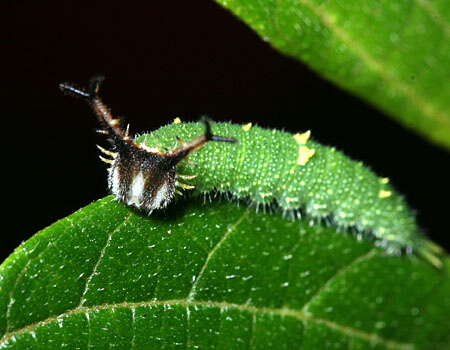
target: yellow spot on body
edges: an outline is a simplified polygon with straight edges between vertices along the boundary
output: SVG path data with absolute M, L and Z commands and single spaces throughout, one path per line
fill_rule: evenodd
M 385 177 L 386 178 L 380 178 L 379 181 L 381 184 L 385 184 L 389 183 L 389 178 Z
M 243 125 L 242 128 L 244 131 L 249 131 L 251 129 L 252 125 L 252 123 L 250 123 Z
M 181 119 L 177 117 L 177 119 L 176 117 L 173 121 L 174 124 L 180 124 L 181 123 Z
M 380 189 L 379 195 L 378 193 L 379 198 L 385 198 L 390 197 L 392 193 L 391 191 L 381 190 Z
M 305 146 L 300 146 L 299 149 L 299 153 L 297 161 L 298 166 L 299 165 L 304 165 L 308 162 L 310 158 L 314 156 L 315 152 L 315 150 L 313 149 L 311 149 Z
M 310 130 L 307 131 L 303 133 L 298 133 L 294 135 L 293 134 L 294 138 L 298 144 L 302 145 L 306 144 L 309 139 L 311 134 Z

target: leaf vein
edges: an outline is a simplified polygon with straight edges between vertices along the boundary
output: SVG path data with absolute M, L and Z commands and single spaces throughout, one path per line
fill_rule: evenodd
M 83 292 L 80 298 L 80 301 L 77 307 L 78 308 L 82 307 L 84 304 L 86 300 L 85 296 L 88 291 L 90 282 L 97 272 L 97 270 L 106 251 L 106 250 L 109 246 L 112 239 L 113 234 L 117 232 L 121 227 L 127 223 L 130 218 L 132 214 L 131 210 L 130 213 L 124 219 L 113 231 L 108 234 L 108 237 L 106 242 L 103 248 L 100 253 L 99 257 L 94 267 L 92 272 L 89 276 L 86 281 L 86 284 Z
M 133 334 L 131 342 L 131 348 L 134 348 L 135 346 L 136 331 L 135 318 L 135 314 L 136 308 L 134 307 L 131 308 L 132 314 L 132 324 Z
M 7 306 L 6 315 L 5 322 L 6 320 L 6 332 L 8 332 L 10 328 L 9 320 L 10 316 L 11 308 L 14 302 L 14 292 L 19 282 L 23 276 L 26 272 L 31 262 L 36 260 L 40 258 L 48 249 L 56 244 L 60 238 L 64 236 L 63 233 L 67 230 L 67 226 L 65 224 L 62 233 L 53 241 L 48 243 L 46 247 L 34 258 L 30 258 L 24 266 L 21 271 L 18 275 L 12 288 L 9 293 L 9 301 Z M 72 219 L 68 217 L 62 220 L 64 224 L 71 223 Z M 107 203 L 102 203 L 100 207 L 101 208 Z M 38 246 L 40 242 L 38 242 L 34 249 Z
M 372 249 L 367 252 L 361 255 L 347 264 L 345 265 L 334 273 L 305 303 L 302 308 L 301 311 L 309 314 L 308 309 L 313 302 L 318 298 L 319 298 L 323 291 L 329 287 L 336 279 L 350 270 L 362 262 L 368 260 L 374 256 L 377 251 L 376 249 Z
M 251 337 L 250 335 L 249 349 L 252 349 L 253 347 L 254 340 L 256 331 L 256 313 L 254 313 L 252 314 Z
M 232 232 L 234 232 L 238 225 L 246 218 L 248 214 L 248 209 L 241 216 L 233 225 L 229 227 L 225 233 L 222 238 L 214 247 L 209 253 L 199 273 L 188 294 L 187 300 L 193 300 L 197 291 L 197 288 L 199 281 L 203 275 L 203 274 L 207 267 L 210 260 L 215 253 L 222 245 Z
M 292 317 L 302 322 L 308 322 L 322 325 L 351 337 L 359 338 L 372 344 L 379 344 L 393 350 L 413 350 L 415 344 L 399 342 L 385 338 L 375 333 L 370 333 L 350 327 L 328 320 L 319 318 L 306 314 L 301 310 L 290 309 L 286 308 L 271 308 L 251 306 L 246 304 L 236 304 L 224 302 L 210 301 L 200 301 L 184 299 L 174 299 L 172 300 L 157 300 L 138 302 L 133 303 L 129 302 L 125 302 L 112 304 L 105 304 L 87 307 L 83 306 L 68 311 L 58 316 L 53 316 L 43 320 L 5 334 L 5 335 L 0 341 L 0 348 L 15 340 L 17 336 L 34 331 L 38 328 L 45 326 L 53 322 L 60 322 L 65 318 L 82 313 L 85 313 L 89 321 L 89 313 L 120 308 L 127 308 L 148 307 L 161 306 L 165 307 L 170 306 L 179 306 L 187 308 L 191 306 L 198 307 L 215 307 L 221 309 L 236 309 L 242 311 L 248 312 L 256 316 L 259 314 L 275 315 L 283 317 Z

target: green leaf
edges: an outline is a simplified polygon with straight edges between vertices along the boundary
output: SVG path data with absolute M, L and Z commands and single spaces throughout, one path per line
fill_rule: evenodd
M 311 0 L 215 0 L 229 9 L 252 28 L 266 41 L 282 52 L 303 61 L 321 75 L 379 107 L 404 125 L 415 130 L 435 142 L 450 148 L 450 31 L 450 2 L 446 0 L 408 0 L 402 1 L 380 0 L 349 0 L 333 1 Z
M 225 201 L 202 204 L 201 200 L 180 201 L 167 212 L 148 217 L 127 208 L 110 197 L 106 197 L 41 231 L 18 248 L 0 267 L 0 349 L 106 348 L 110 347 L 146 349 L 172 348 L 231 349 L 311 349 L 340 348 L 363 349 L 446 349 L 450 343 L 450 296 L 449 261 L 444 270 L 437 270 L 413 256 L 389 257 L 368 239 L 359 240 L 349 233 L 336 233 L 334 228 L 306 222 L 286 220 L 280 213 L 266 214 Z

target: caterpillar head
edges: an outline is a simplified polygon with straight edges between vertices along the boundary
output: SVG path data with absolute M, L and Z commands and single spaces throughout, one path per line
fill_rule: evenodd
M 172 165 L 165 155 L 156 151 L 149 151 L 135 147 L 130 147 L 127 151 L 118 152 L 109 169 L 108 184 L 110 190 L 115 197 L 128 205 L 136 207 L 150 213 L 154 210 L 166 207 L 171 201 L 175 195 L 176 171 L 175 165 Z
M 103 128 L 100 132 L 108 136 L 113 148 L 112 152 L 99 146 L 100 151 L 113 159 L 99 157 L 105 162 L 110 164 L 108 180 L 109 188 L 115 198 L 129 205 L 145 211 L 150 214 L 153 210 L 164 208 L 171 202 L 177 192 L 177 187 L 187 189 L 193 187 L 177 181 L 176 165 L 188 157 L 188 155 L 204 145 L 207 141 L 236 142 L 235 139 L 218 136 L 212 134 L 210 123 L 204 118 L 205 133 L 188 142 L 182 142 L 181 146 L 175 149 L 163 152 L 155 148 L 150 148 L 144 144 L 137 144 L 133 142 L 128 133 L 128 126 L 125 132 L 120 125 L 120 120 L 113 118 L 110 111 L 98 96 L 99 87 L 104 78 L 99 76 L 91 79 L 88 90 L 80 89 L 71 84 L 65 83 L 60 84 L 60 89 L 73 95 L 85 98 L 94 111 Z

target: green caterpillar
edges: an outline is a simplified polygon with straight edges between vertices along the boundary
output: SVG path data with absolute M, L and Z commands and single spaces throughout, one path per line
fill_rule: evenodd
M 173 199 L 178 189 L 191 189 L 198 194 L 205 194 L 213 191 L 229 194 L 238 199 L 248 199 L 257 206 L 277 206 L 286 213 L 303 214 L 312 219 L 330 218 L 338 227 L 353 228 L 362 233 L 371 233 L 376 239 L 377 244 L 384 247 L 388 253 L 397 254 L 404 250 L 408 252 L 416 252 L 437 268 L 443 265 L 438 255 L 442 253 L 441 248 L 425 238 L 418 227 L 415 219 L 403 198 L 392 189 L 387 178 L 380 178 L 359 162 L 353 161 L 334 148 L 325 146 L 309 139 L 310 132 L 295 135 L 282 131 L 265 129 L 248 124 L 214 123 L 214 135 L 208 122 L 183 124 L 178 118 L 172 123 L 149 134 L 140 136 L 134 141 L 121 129 L 119 120 L 113 118 L 98 96 L 98 87 L 103 78 L 94 78 L 87 93 L 68 84 L 60 84 L 62 90 L 86 97 L 113 144 L 113 152 L 98 147 L 112 159 L 101 158 L 111 165 L 109 169 L 109 188 L 117 199 L 150 213 L 154 210 L 166 207 Z M 189 155 L 189 161 L 184 161 Z
M 441 266 L 441 261 L 434 255 L 440 252 L 440 248 L 424 238 L 418 227 L 415 219 L 403 198 L 392 189 L 387 178 L 380 178 L 361 163 L 352 160 L 334 148 L 325 146 L 309 139 L 310 132 L 294 135 L 283 131 L 264 129 L 256 126 L 225 123 L 214 123 L 214 133 L 237 139 L 239 144 L 209 143 L 191 155 L 190 160 L 196 165 L 178 164 L 177 171 L 188 176 L 196 176 L 188 183 L 195 187 L 196 193 L 207 193 L 214 191 L 229 193 L 238 198 L 247 198 L 255 204 L 264 206 L 276 203 L 283 211 L 290 213 L 303 213 L 312 219 L 329 218 L 340 227 L 354 227 L 360 232 L 371 232 L 375 237 L 379 245 L 384 246 L 389 253 L 397 254 L 403 249 L 410 251 L 416 251 L 435 266 Z M 205 130 L 202 123 L 180 123 L 176 122 L 146 135 L 140 136 L 135 142 L 144 142 L 149 147 L 160 147 L 174 148 L 176 137 L 188 140 L 195 138 Z

